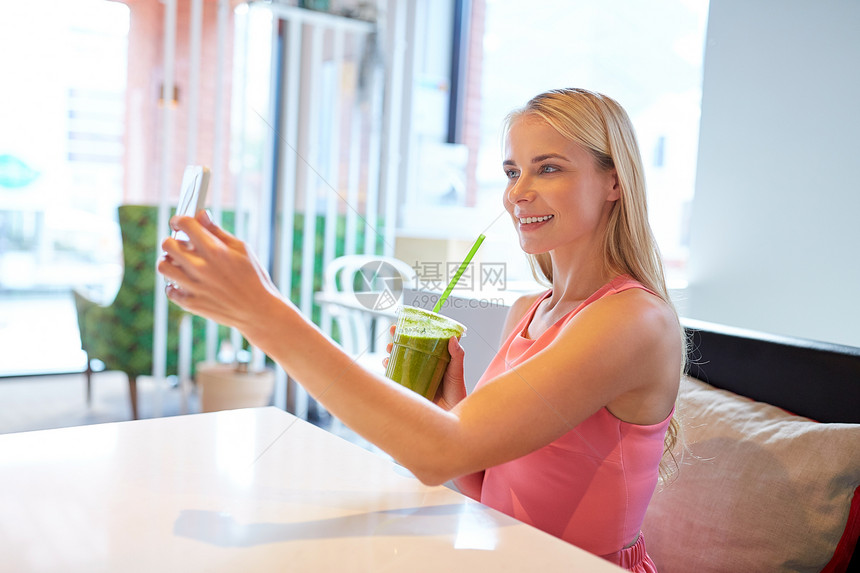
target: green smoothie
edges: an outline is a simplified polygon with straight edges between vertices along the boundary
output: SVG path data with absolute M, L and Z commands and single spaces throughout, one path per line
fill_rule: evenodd
M 392 349 L 386 372 L 386 376 L 429 399 L 433 399 L 449 362 L 448 340 L 453 336 L 460 337 L 466 331 L 465 326 L 447 317 L 417 307 L 401 307 L 398 312 L 398 317 Z

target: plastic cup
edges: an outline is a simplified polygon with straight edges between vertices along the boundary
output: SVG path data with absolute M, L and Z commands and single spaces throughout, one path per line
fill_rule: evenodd
M 458 339 L 465 334 L 466 327 L 457 321 L 429 310 L 408 306 L 398 308 L 396 326 L 392 349 L 386 371 L 387 377 L 431 400 L 434 398 L 449 362 L 448 340 L 455 335 Z

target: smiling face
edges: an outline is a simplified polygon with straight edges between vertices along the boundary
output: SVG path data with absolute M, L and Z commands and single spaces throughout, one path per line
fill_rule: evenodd
M 607 221 L 614 203 L 620 197 L 615 169 L 603 170 L 598 167 L 593 157 L 583 146 L 566 138 L 541 118 L 526 114 L 514 120 L 507 133 L 503 167 L 508 180 L 504 196 L 505 207 L 511 216 L 519 235 L 520 246 L 528 254 L 545 253 L 561 249 L 592 253 L 601 247 Z

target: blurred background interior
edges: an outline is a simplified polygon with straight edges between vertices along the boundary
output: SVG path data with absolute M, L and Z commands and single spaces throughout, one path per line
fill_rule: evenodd
M 106 360 L 94 363 L 93 398 L 85 400 L 82 300 L 117 309 L 112 322 L 146 318 L 142 338 L 128 343 L 143 360 L 138 417 L 169 415 L 199 409 L 192 392 L 177 392 L 183 374 L 177 356 L 186 352 L 194 365 L 243 344 L 240 338 L 211 324 L 186 324 L 181 335 L 151 267 L 186 163 L 211 166 L 210 209 L 214 215 L 253 245 L 283 292 L 337 339 L 338 329 L 315 300 L 326 264 L 346 254 L 393 256 L 414 267 L 418 287 L 439 288 L 479 232 L 487 235 L 465 295 L 485 299 L 536 287 L 501 204 L 500 127 L 506 113 L 543 89 L 577 86 L 607 93 L 628 109 L 637 131 L 648 181 L 650 215 L 677 305 L 684 316 L 775 333 L 860 346 L 860 266 L 855 253 L 860 240 L 860 192 L 849 168 L 859 155 L 860 79 L 852 64 L 860 58 L 860 5 L 850 0 L 765 0 L 752 5 L 742 0 L 583 1 L 546 0 L 360 0 L 244 2 L 221 0 L 43 0 L 0 4 L 0 45 L 5 77 L 0 109 L 0 432 L 129 419 L 127 368 Z M 307 399 L 287 392 L 287 378 L 279 372 L 274 403 L 307 416 Z M 132 311 L 118 309 L 122 289 L 143 288 L 152 302 Z M 147 206 L 123 224 L 122 206 Z

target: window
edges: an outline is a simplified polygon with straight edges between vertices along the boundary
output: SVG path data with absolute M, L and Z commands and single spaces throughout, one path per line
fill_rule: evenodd
M 542 0 L 526 9 L 519 0 L 475 0 L 474 7 L 483 7 L 483 43 L 470 56 L 470 61 L 480 57 L 480 140 L 476 170 L 478 219 L 489 225 L 502 209 L 500 195 L 505 183 L 501 168 L 500 129 L 505 114 L 547 88 L 581 87 L 605 93 L 620 102 L 629 113 L 636 129 L 646 171 L 651 222 L 663 255 L 671 287 L 683 283 L 688 244 L 687 222 L 694 188 L 701 93 L 702 64 L 708 0 L 670 0 L 654 3 L 631 0 L 612 0 L 605 2 L 573 2 L 569 0 Z M 497 245 L 493 257 L 511 253 L 509 267 L 514 275 L 529 275 L 506 216 L 492 224 L 489 235 Z M 472 16 L 476 20 L 481 16 L 476 8 Z
M 40 290 L 64 290 L 74 287 L 89 287 L 95 296 L 109 300 L 118 287 L 121 273 L 121 248 L 115 210 L 122 196 L 128 8 L 120 3 L 93 0 L 45 0 L 37 3 L 21 2 L 5 3 L 0 10 L 0 53 L 4 53 L 4 75 L 9 81 L 0 92 L 0 111 L 3 128 L 0 132 L 0 289 L 15 291 Z

